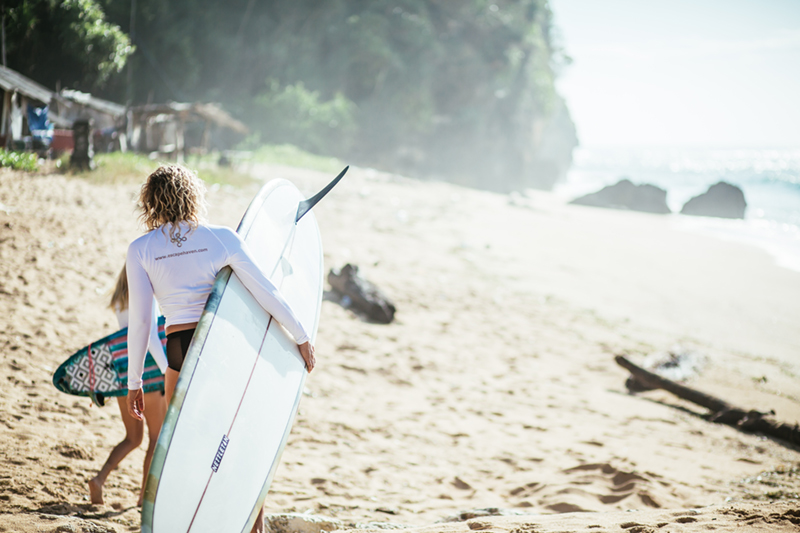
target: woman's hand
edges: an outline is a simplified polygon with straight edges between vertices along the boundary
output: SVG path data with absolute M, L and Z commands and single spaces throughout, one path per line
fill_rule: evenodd
M 141 388 L 136 390 L 129 390 L 127 396 L 127 405 L 129 413 L 134 419 L 143 420 L 143 415 L 145 408 L 143 392 Z
M 307 370 L 310 373 L 313 369 L 315 365 L 315 357 L 314 355 L 315 351 L 314 346 L 308 341 L 304 343 L 299 345 L 298 345 L 301 355 L 304 360 L 306 364 Z

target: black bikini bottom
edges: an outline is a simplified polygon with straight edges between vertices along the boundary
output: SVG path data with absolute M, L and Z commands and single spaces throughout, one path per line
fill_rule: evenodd
M 180 372 L 184 360 L 190 343 L 196 329 L 190 329 L 172 333 L 167 335 L 167 348 L 166 350 L 169 368 L 174 370 Z

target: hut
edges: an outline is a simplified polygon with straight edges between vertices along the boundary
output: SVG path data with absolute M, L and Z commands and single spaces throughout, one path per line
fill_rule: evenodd
M 155 152 L 162 156 L 171 157 L 181 162 L 191 153 L 204 154 L 215 148 L 222 148 L 224 132 L 233 133 L 244 137 L 249 131 L 245 125 L 232 117 L 218 105 L 213 103 L 183 103 L 171 102 L 163 104 L 151 104 L 132 107 L 129 114 L 128 131 L 132 149 L 139 152 L 151 153 Z
M 0 114 L 0 146 L 9 149 L 20 150 L 38 148 L 45 148 L 49 145 L 52 134 L 48 137 L 46 132 L 42 133 L 42 125 L 53 124 L 60 127 L 58 119 L 48 115 L 49 108 L 54 98 L 54 93 L 43 86 L 15 71 L 4 66 L 0 66 L 0 101 L 2 101 L 2 110 Z M 34 146 L 35 137 L 39 139 L 39 145 Z M 31 116 L 37 124 L 31 127 Z
M 93 145 L 95 152 L 127 151 L 126 128 L 126 106 L 98 98 L 90 94 L 74 90 L 62 89 L 54 98 L 53 110 L 62 122 L 72 125 L 77 120 L 89 120 L 92 126 Z

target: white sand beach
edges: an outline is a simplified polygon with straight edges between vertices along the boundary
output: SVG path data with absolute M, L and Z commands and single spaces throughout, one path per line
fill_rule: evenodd
M 795 531 L 800 523 L 800 449 L 784 442 L 704 420 L 705 410 L 661 390 L 629 395 L 624 383 L 629 374 L 613 361 L 621 353 L 636 362 L 675 348 L 695 354 L 703 365 L 687 384 L 744 408 L 775 412 L 775 419 L 795 425 L 800 415 L 800 273 L 780 267 L 761 249 L 683 231 L 678 215 L 662 216 L 568 205 L 550 193 L 501 195 L 354 168 L 315 210 L 323 238 L 326 270 L 351 263 L 396 302 L 397 318 L 391 325 L 369 324 L 334 301 L 324 300 L 317 342 L 317 363 L 265 505 L 270 514 L 305 513 L 328 520 L 324 529 L 373 528 L 380 522 L 412 527 L 426 533 L 479 530 L 521 532 L 576 531 Z M 88 399 L 61 394 L 51 383 L 53 370 L 74 351 L 115 329 L 115 318 L 105 303 L 130 241 L 141 233 L 134 210 L 137 185 L 99 185 L 61 175 L 31 175 L 2 170 L 0 179 L 0 531 L 139 531 L 140 521 L 136 504 L 144 449 L 131 454 L 107 480 L 104 505 L 90 505 L 86 486 L 124 432 L 115 403 L 99 409 Z M 258 187 L 211 189 L 209 221 L 235 227 Z M 262 179 L 287 178 L 311 195 L 333 176 L 295 168 L 271 166 L 257 169 Z M 470 510 L 505 509 L 507 516 L 480 516 L 453 522 L 437 522 Z

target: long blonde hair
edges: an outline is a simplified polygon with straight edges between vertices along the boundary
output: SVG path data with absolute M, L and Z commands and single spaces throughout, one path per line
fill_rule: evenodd
M 128 288 L 126 268 L 124 264 L 118 276 L 118 277 L 110 299 L 109 306 L 112 310 L 117 310 L 122 311 L 128 308 Z
M 173 223 L 169 235 L 173 238 L 178 223 L 187 222 L 193 230 L 202 222 L 205 214 L 205 187 L 202 181 L 190 170 L 180 165 L 162 165 L 151 174 L 141 189 L 139 200 L 139 206 L 142 211 L 140 219 L 148 231 L 155 229 L 167 223 Z

